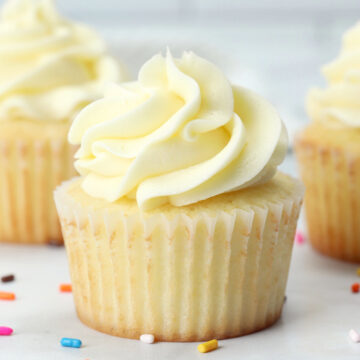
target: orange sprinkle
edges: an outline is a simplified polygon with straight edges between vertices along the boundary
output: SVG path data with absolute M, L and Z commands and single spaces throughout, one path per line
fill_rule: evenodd
M 59 288 L 60 292 L 72 292 L 72 285 L 70 284 L 60 284 Z
M 360 289 L 360 284 L 358 283 L 354 283 L 353 285 L 352 283 L 351 289 L 353 293 L 358 293 Z
M 15 300 L 16 297 L 14 293 L 8 292 L 4 292 L 0 291 L 0 300 Z

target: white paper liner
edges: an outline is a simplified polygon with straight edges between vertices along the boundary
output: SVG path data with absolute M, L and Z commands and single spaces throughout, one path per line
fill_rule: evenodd
M 355 153 L 351 153 L 344 150 L 307 143 L 300 140 L 297 142 L 296 149 L 302 178 L 306 187 L 305 207 L 309 239 L 314 248 L 323 254 L 348 261 L 360 262 L 360 157 Z
M 39 244 L 50 242 L 62 243 L 62 237 L 59 223 L 53 199 L 53 191 L 55 187 L 65 180 L 75 175 L 75 171 L 73 167 L 73 158 L 74 148 L 68 144 L 65 138 L 56 140 L 38 140 L 34 141 L 20 140 L 8 140 L 0 139 L 0 242 Z
M 139 214 L 126 217 L 122 212 L 96 211 L 79 206 L 66 192 L 65 184 L 54 192 L 68 254 L 74 297 L 78 316 L 85 324 L 100 331 L 123 337 L 137 338 L 144 333 L 154 334 L 157 340 L 172 341 L 199 341 L 214 338 L 220 339 L 243 335 L 265 328 L 275 322 L 281 314 L 296 224 L 302 200 L 302 190 L 297 189 L 286 199 L 279 199 L 276 203 L 263 201 L 261 205 L 225 212 L 219 210 L 215 217 L 205 212 L 199 213 L 193 218 L 183 214 L 169 219 L 165 214 L 146 217 Z

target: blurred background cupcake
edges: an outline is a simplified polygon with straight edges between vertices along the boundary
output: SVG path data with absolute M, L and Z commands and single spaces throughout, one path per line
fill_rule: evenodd
M 306 104 L 307 110 L 312 122 L 297 136 L 295 146 L 303 180 L 306 188 L 305 206 L 309 237 L 313 247 L 322 253 L 337 258 L 350 261 L 360 261 L 360 112 L 360 22 L 344 34 L 342 49 L 337 59 L 323 67 L 323 72 L 328 84 L 325 89 L 312 89 L 308 94 Z
M 295 230 L 303 195 L 303 187 L 298 180 L 277 171 L 287 152 L 288 139 L 285 127 L 273 106 L 260 96 L 245 88 L 233 86 L 216 66 L 190 52 L 175 60 L 168 51 L 166 57 L 155 55 L 140 68 L 138 81 L 108 87 L 103 98 L 85 107 L 76 118 L 68 134 L 71 143 L 80 145 L 75 164 L 82 177 L 66 182 L 54 192 L 69 260 L 75 304 L 79 318 L 90 327 L 117 336 L 137 338 L 144 333 L 153 334 L 158 341 L 195 341 L 215 338 L 220 339 L 248 334 L 270 326 L 279 318 L 282 310 Z
M 0 230 L 0 242 L 32 243 L 63 242 L 51 193 L 57 184 L 75 174 L 72 163 L 74 147 L 69 145 L 66 140 L 68 129 L 74 117 L 85 105 L 99 97 L 104 84 L 110 81 L 122 81 L 123 71 L 116 60 L 107 55 L 106 48 L 101 38 L 86 26 L 66 20 L 57 13 L 52 0 L 8 0 L 2 8 L 0 26 Z

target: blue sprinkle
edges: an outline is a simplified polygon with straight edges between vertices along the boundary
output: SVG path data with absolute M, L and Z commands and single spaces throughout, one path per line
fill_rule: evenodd
M 80 348 L 82 344 L 81 340 L 72 338 L 62 338 L 60 342 L 63 347 L 69 347 L 76 348 Z

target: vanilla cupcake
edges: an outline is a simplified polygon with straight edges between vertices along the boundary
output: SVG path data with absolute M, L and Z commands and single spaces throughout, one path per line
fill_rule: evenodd
M 322 69 L 328 83 L 328 87 L 324 89 L 313 89 L 309 92 L 306 105 L 308 113 L 313 122 L 297 136 L 295 144 L 296 152 L 300 165 L 301 174 L 306 187 L 305 205 L 307 222 L 310 241 L 314 248 L 324 254 L 337 258 L 349 261 L 360 261 L 360 112 L 360 23 L 347 32 L 343 39 L 343 46 L 339 57 Z
M 261 97 L 246 89 L 232 86 L 217 67 L 192 53 L 186 53 L 179 59 L 175 59 L 168 53 L 166 57 L 156 55 L 142 66 L 136 82 L 110 86 L 105 92 L 104 98 L 89 105 L 75 119 L 69 134 L 70 143 L 81 144 L 74 163 L 82 176 L 64 183 L 54 192 L 69 260 L 75 303 L 79 318 L 90 327 L 116 336 L 137 338 L 144 333 L 152 333 L 158 341 L 193 341 L 234 337 L 260 330 L 273 324 L 281 314 L 296 224 L 303 195 L 303 186 L 296 180 L 275 170 L 284 157 L 287 147 L 286 131 L 275 109 Z
M 62 238 L 52 194 L 54 188 L 60 183 L 76 174 L 72 162 L 75 147 L 68 144 L 67 135 L 71 122 L 80 109 L 100 96 L 104 84 L 109 81 L 120 81 L 123 75 L 117 62 L 107 55 L 103 41 L 88 27 L 68 21 L 59 16 L 50 0 L 9 0 L 2 9 L 0 25 L 0 225 L 0 242 L 33 243 L 62 242 Z

